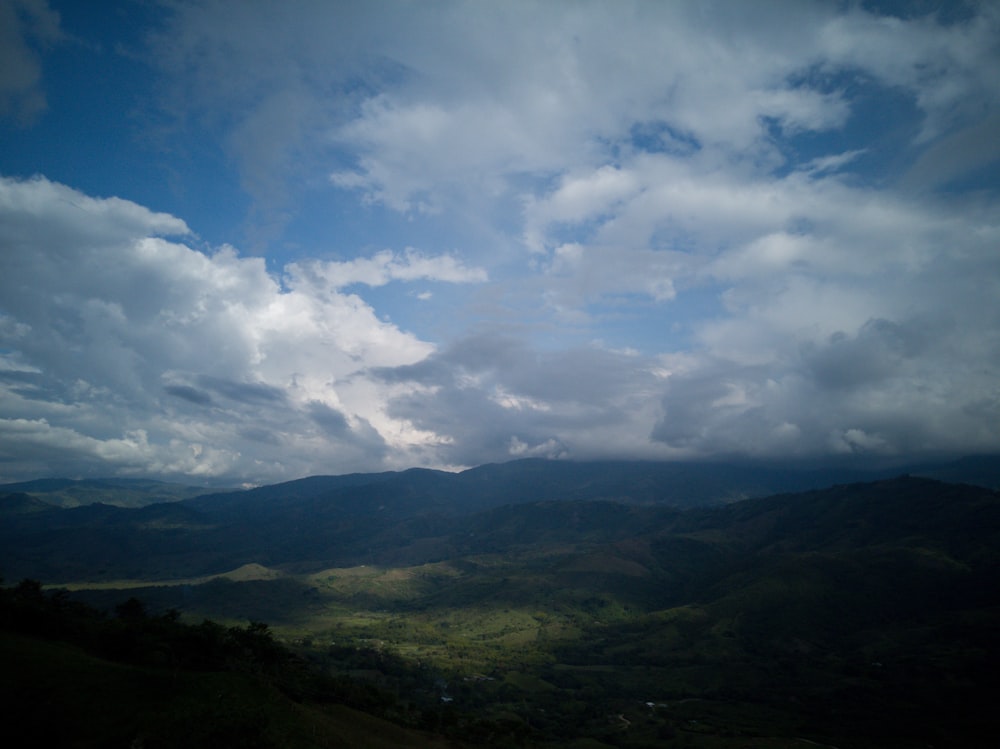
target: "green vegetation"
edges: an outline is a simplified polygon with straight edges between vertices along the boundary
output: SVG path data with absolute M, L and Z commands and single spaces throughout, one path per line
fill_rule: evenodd
M 688 510 L 607 502 L 538 502 L 490 510 L 446 523 L 420 517 L 382 524 L 385 537 L 405 540 L 404 546 L 368 546 L 348 564 L 330 565 L 309 556 L 310 543 L 293 563 L 237 565 L 229 573 L 142 581 L 75 581 L 72 593 L 19 587 L 8 593 L 68 609 L 84 601 L 108 613 L 96 629 L 118 633 L 108 640 L 87 641 L 20 625 L 14 629 L 69 641 L 119 668 L 169 675 L 194 695 L 201 678 L 244 680 L 233 690 L 268 690 L 272 746 L 301 733 L 317 711 L 328 723 L 341 707 L 367 711 L 383 730 L 425 731 L 468 746 L 599 747 L 803 747 L 822 745 L 850 749 L 994 746 L 991 709 L 1000 692 L 994 682 L 1000 660 L 994 641 L 1000 622 L 1000 496 L 990 490 L 907 478 Z M 191 657 L 172 637 L 188 644 L 209 639 L 211 656 Z M 128 710 L 140 716 L 143 691 L 135 690 Z M 39 653 L 19 646 L 26 671 Z M 325 738 L 314 745 L 367 745 Z M 292 542 L 275 534 L 270 548 Z
M 433 714 L 400 712 L 396 699 L 365 682 L 328 675 L 277 642 L 265 623 L 228 627 L 206 620 L 196 626 L 182 623 L 175 611 L 153 618 L 136 598 L 129 598 L 109 617 L 58 592 L 45 593 L 37 582 L 26 579 L 14 588 L 0 590 L 0 700 L 6 730 L 5 746 L 262 747 L 445 747 L 444 742 L 405 725 L 433 722 Z

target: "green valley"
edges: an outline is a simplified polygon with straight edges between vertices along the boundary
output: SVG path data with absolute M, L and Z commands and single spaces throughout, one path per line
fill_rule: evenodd
M 275 641 L 318 676 L 378 697 L 353 707 L 425 738 L 471 746 L 604 747 L 981 747 L 992 746 L 991 707 L 999 693 L 993 678 L 1000 664 L 994 641 L 1000 626 L 1000 499 L 993 489 L 908 476 L 687 508 L 622 498 L 535 499 L 465 512 L 421 510 L 413 480 L 390 492 L 393 479 L 383 476 L 372 483 L 275 499 L 237 514 L 234 498 L 209 499 L 169 505 L 175 524 L 150 530 L 150 509 L 89 514 L 81 533 L 115 537 L 142 524 L 151 543 L 145 561 L 174 560 L 154 577 L 137 577 L 109 551 L 101 575 L 51 581 L 45 593 L 112 613 L 134 596 L 154 618 L 176 613 L 179 625 L 197 627 L 207 619 L 237 632 L 249 622 L 267 622 Z M 40 538 L 72 538 L 71 525 L 42 527 L 33 511 L 17 517 Z M 363 746 L 334 738 L 300 745 L 278 728 L 263 746 Z M 295 710 L 313 710 L 308 699 L 282 692 Z M 210 555 L 201 534 L 218 546 Z

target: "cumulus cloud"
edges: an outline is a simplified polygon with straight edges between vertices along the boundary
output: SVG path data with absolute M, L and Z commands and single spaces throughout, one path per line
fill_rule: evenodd
M 390 445 L 401 452 L 393 457 L 404 461 L 412 430 L 385 412 L 389 390 L 363 378 L 365 368 L 410 365 L 433 353 L 432 346 L 384 321 L 358 297 L 338 290 L 343 283 L 364 278 L 345 271 L 320 292 L 291 271 L 283 284 L 266 271 L 263 259 L 243 257 L 227 246 L 207 255 L 170 237 L 190 234 L 183 221 L 116 198 L 94 198 L 42 178 L 0 181 L 0 317 L 5 366 L 0 374 L 3 421 L 8 448 L 6 472 L 27 470 L 11 445 L 25 444 L 53 450 L 49 472 L 77 470 L 90 459 L 99 458 L 107 471 L 257 478 L 316 472 L 329 460 L 338 467 L 378 465 Z M 410 251 L 399 262 L 387 257 L 375 265 L 387 279 L 479 280 L 480 272 L 455 262 Z
M 147 50 L 166 90 L 161 102 L 181 133 L 189 127 L 224 144 L 258 210 L 282 220 L 316 202 L 362 226 L 361 253 L 342 241 L 335 254 L 306 247 L 278 268 L 226 245 L 203 249 L 184 221 L 118 198 L 96 198 L 45 180 L 1 183 L 0 374 L 3 416 L 28 445 L 61 445 L 62 465 L 103 454 L 119 470 L 275 479 L 310 472 L 412 465 L 460 466 L 519 456 L 893 456 L 1000 449 L 1000 305 L 1000 213 L 996 199 L 996 123 L 1000 113 L 1000 11 L 979 2 L 932 14 L 826 3 L 398 3 L 390 14 L 368 3 L 230 2 L 171 3 Z M 411 299 L 445 312 L 418 337 L 387 318 Z M 367 237 L 385 220 L 397 221 L 400 242 Z M 328 248 L 339 227 L 323 213 L 321 246 Z M 396 293 L 400 285 L 417 281 L 435 289 Z M 443 284 L 475 289 L 459 300 Z
M 982 119 L 984 105 L 994 111 L 1000 96 L 1000 74 L 993 65 L 982 63 L 997 56 L 996 40 L 1000 27 L 1000 10 L 992 4 L 968 5 L 968 18 L 945 26 L 936 15 L 902 18 L 890 15 L 881 16 L 855 9 L 826 23 L 817 37 L 818 46 L 828 65 L 838 65 L 861 70 L 890 85 L 907 89 L 925 115 L 918 138 L 927 141 L 957 127 Z
M 152 61 L 165 72 L 171 94 L 167 104 L 179 117 L 221 130 L 248 187 L 259 201 L 318 164 L 340 162 L 326 172 L 335 185 L 402 212 L 457 215 L 482 201 L 517 200 L 526 187 L 566 175 L 579 166 L 603 167 L 612 148 L 627 147 L 630 133 L 647 130 L 752 159 L 775 157 L 767 136 L 772 125 L 793 132 L 830 129 L 843 123 L 849 111 L 841 92 L 800 86 L 791 76 L 820 62 L 816 42 L 834 15 L 825 5 L 756 4 L 752 10 L 729 4 L 594 3 L 578 9 L 559 4 L 449 2 L 429 9 L 399 2 L 390 14 L 364 3 L 285 3 L 278 14 L 265 3 L 216 2 L 171 4 L 171 16 L 152 40 Z
M 997 291 L 995 283 L 951 285 L 913 276 L 898 288 L 887 288 L 888 303 L 872 304 L 878 293 L 824 288 L 825 299 L 805 293 L 794 302 L 781 292 L 770 303 L 754 298 L 760 307 L 745 318 L 704 325 L 702 351 L 670 358 L 671 373 L 661 402 L 663 413 L 651 436 L 669 446 L 702 454 L 734 454 L 767 457 L 813 457 L 834 454 L 892 457 L 995 451 L 1000 435 L 993 418 L 1000 402 L 994 375 L 998 362 L 995 344 L 1000 323 L 994 311 L 981 318 L 987 296 Z M 893 310 L 896 320 L 865 316 L 865 306 Z M 922 293 L 932 295 L 918 308 L 913 301 Z
M 625 4 L 588 6 L 585 12 L 567 12 L 564 7 L 532 8 L 532 22 L 526 22 L 524 5 L 500 8 L 455 2 L 436 24 L 385 52 L 412 76 L 414 86 L 387 87 L 365 101 L 357 116 L 335 130 L 337 138 L 361 155 L 355 168 L 334 173 L 337 185 L 365 191 L 369 197 L 403 211 L 440 206 L 482 175 L 488 175 L 494 190 L 518 186 L 520 175 L 559 176 L 581 163 L 600 168 L 609 144 L 618 142 L 638 125 L 669 122 L 673 130 L 700 144 L 733 150 L 766 151 L 764 119 L 791 130 L 830 128 L 843 122 L 848 110 L 837 94 L 818 92 L 790 84 L 785 78 L 809 60 L 804 43 L 780 34 L 784 46 L 775 46 L 770 33 L 740 38 L 730 24 L 732 12 L 719 15 L 719 25 L 705 23 L 704 11 L 676 5 Z M 808 33 L 815 32 L 824 13 L 798 13 Z M 744 19 L 760 32 L 767 20 L 755 12 Z M 564 204 L 573 190 L 572 182 L 561 187 Z
M 637 293 L 662 301 L 674 298 L 673 270 L 657 271 L 658 284 L 635 273 L 617 273 L 616 266 L 673 265 L 651 249 L 722 249 L 754 230 L 792 224 L 802 200 L 787 199 L 805 185 L 815 201 L 824 199 L 820 186 L 788 173 L 792 138 L 835 132 L 860 115 L 850 87 L 883 87 L 869 96 L 902 92 L 920 113 L 909 144 L 904 136 L 893 146 L 905 152 L 966 127 L 974 139 L 976 124 L 1000 104 L 997 70 L 998 13 L 976 5 L 949 24 L 932 15 L 903 18 L 857 8 L 844 12 L 824 3 L 697 4 L 599 3 L 582 6 L 448 2 L 427 11 L 401 3 L 389 15 L 352 2 L 322 9 L 308 3 L 288 3 L 277 16 L 265 4 L 179 3 L 153 50 L 178 87 L 177 103 L 242 134 L 272 109 L 278 121 L 236 154 L 244 172 L 262 173 L 274 187 L 297 165 L 339 163 L 327 172 L 333 184 L 402 213 L 482 217 L 483 232 L 499 230 L 542 257 L 560 289 L 548 297 L 556 309 L 580 308 L 602 296 L 591 279 L 608 277 L 611 294 Z M 871 154 L 861 145 L 813 156 L 805 170 L 818 175 L 853 161 L 861 169 Z M 272 106 L 272 100 L 294 92 L 296 106 Z M 489 244 L 503 252 L 521 248 L 509 240 Z M 943 159 L 928 157 L 918 176 Z
M 484 332 L 471 335 L 413 365 L 377 370 L 373 374 L 391 383 L 410 383 L 417 386 L 391 400 L 391 413 L 443 438 L 433 451 L 452 465 L 472 465 L 484 462 L 536 455 L 551 457 L 667 457 L 674 452 L 647 439 L 658 413 L 662 376 L 656 361 L 631 352 L 619 352 L 595 345 L 544 353 L 506 334 Z

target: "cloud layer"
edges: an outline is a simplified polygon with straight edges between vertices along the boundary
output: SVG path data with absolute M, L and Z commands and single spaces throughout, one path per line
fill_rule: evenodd
M 214 142 L 235 168 L 260 233 L 252 251 L 198 238 L 196 216 L 173 217 L 118 197 L 98 198 L 43 177 L 0 181 L 0 476 L 96 472 L 249 481 L 414 465 L 456 467 L 523 456 L 660 458 L 734 456 L 811 459 L 911 457 L 1000 450 L 1000 144 L 1000 11 L 990 3 L 956 4 L 949 13 L 900 15 L 826 3 L 442 3 L 432 8 L 402 2 L 385 14 L 366 3 L 232 2 L 173 3 L 140 45 L 158 83 L 151 88 L 170 143 Z M 60 34 L 17 26 L 20 78 L 0 81 L 0 115 L 20 116 L 44 89 L 36 40 Z M 23 4 L 18 18 L 50 19 L 44 4 Z M 348 225 L 367 239 L 354 248 L 339 239 Z M 289 226 L 309 240 L 290 252 Z
M 42 69 L 38 48 L 48 47 L 62 39 L 58 14 L 51 11 L 43 0 L 9 0 L 0 4 L 0 117 L 12 117 L 21 125 L 30 124 L 47 106 L 44 90 L 41 85 Z
M 447 257 L 426 257 L 411 251 L 398 258 L 382 253 L 367 263 L 291 266 L 281 278 L 268 274 L 262 258 L 243 258 L 226 246 L 206 255 L 179 240 L 191 234 L 184 222 L 120 199 L 96 199 L 38 177 L 30 181 L 0 180 L 0 238 L 5 248 L 0 276 L 2 371 L 3 454 L 12 473 L 31 472 L 54 463 L 77 473 L 96 461 L 113 470 L 166 475 L 258 477 L 295 476 L 318 469 L 327 461 L 337 469 L 368 468 L 396 450 L 392 463 L 411 463 L 408 451 L 425 439 L 412 425 L 386 415 L 385 400 L 408 386 L 385 387 L 359 374 L 372 367 L 396 367 L 421 361 L 434 347 L 378 318 L 369 305 L 341 288 L 352 283 L 385 283 L 388 279 L 483 280 L 482 273 Z

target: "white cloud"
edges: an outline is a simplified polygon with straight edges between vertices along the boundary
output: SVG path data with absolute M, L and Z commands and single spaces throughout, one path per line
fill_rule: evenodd
M 642 186 L 636 174 L 631 171 L 606 165 L 587 174 L 563 177 L 558 187 L 543 199 L 530 201 L 525 210 L 525 242 L 532 251 L 541 252 L 546 250 L 545 233 L 551 224 L 574 225 L 599 219 L 618 209 L 625 199 L 633 198 Z
M 477 193 L 495 196 L 520 189 L 523 178 L 562 176 L 581 166 L 602 167 L 610 147 L 623 142 L 635 124 L 664 124 L 702 144 L 756 158 L 768 152 L 767 120 L 791 131 L 830 129 L 843 123 L 849 109 L 839 92 L 811 90 L 788 79 L 820 61 L 816 45 L 834 14 L 822 4 L 758 4 L 751 12 L 729 4 L 596 3 L 575 7 L 562 4 L 449 2 L 430 9 L 399 3 L 390 14 L 363 4 L 285 3 L 279 18 L 264 3 L 179 3 L 153 50 L 176 86 L 173 106 L 207 114 L 210 122 L 231 123 L 230 140 L 250 183 L 263 173 L 273 183 L 287 165 L 330 158 L 325 131 L 349 158 L 329 172 L 337 186 L 357 190 L 402 212 L 458 210 Z
M 403 462 L 411 440 L 425 441 L 428 437 L 386 414 L 387 398 L 413 389 L 403 385 L 381 386 L 365 378 L 365 369 L 413 364 L 430 354 L 434 347 L 384 322 L 357 296 L 339 292 L 338 285 L 367 277 L 335 264 L 326 267 L 337 279 L 320 290 L 290 270 L 285 289 L 266 271 L 263 259 L 242 257 L 229 246 L 208 255 L 154 234 L 188 234 L 184 222 L 120 199 L 96 199 L 40 178 L 29 181 L 0 180 L 0 296 L 3 300 L 0 348 L 6 349 L 0 403 L 8 426 L 33 446 L 53 448 L 51 471 L 78 469 L 88 458 L 105 463 L 106 469 L 136 472 L 257 478 L 343 467 L 376 467 L 385 459 Z M 413 252 L 384 256 L 372 266 L 382 284 L 390 279 L 481 280 L 481 274 L 448 257 L 430 258 Z
M 152 50 L 173 85 L 173 107 L 222 125 L 248 181 L 272 190 L 295 165 L 342 162 L 326 171 L 338 186 L 357 190 L 400 211 L 462 211 L 474 194 L 500 195 L 523 190 L 525 176 L 547 180 L 574 177 L 580 169 L 600 170 L 629 147 L 632 130 L 653 127 L 669 145 L 677 138 L 744 164 L 779 164 L 771 126 L 790 134 L 838 129 L 852 115 L 847 74 L 905 91 L 923 111 L 923 138 L 966 122 L 1000 99 L 1000 77 L 993 62 L 1000 14 L 989 5 L 970 6 L 969 18 L 946 26 L 931 15 L 904 20 L 857 9 L 842 12 L 827 3 L 755 3 L 753 8 L 727 2 L 688 4 L 630 2 L 567 4 L 447 2 L 428 8 L 398 2 L 389 13 L 364 3 L 284 3 L 280 13 L 262 2 L 176 3 Z
M 518 456 L 664 458 L 679 452 L 647 438 L 659 415 L 662 383 L 656 362 L 637 354 L 612 351 L 596 345 L 542 353 L 506 335 L 485 332 L 464 339 L 413 366 L 388 369 L 375 373 L 390 383 L 413 383 L 421 388 L 393 398 L 391 413 L 435 434 L 451 437 L 432 452 L 441 461 L 455 465 L 471 465 Z
M 510 456 L 514 458 L 526 458 L 530 457 L 552 459 L 558 459 L 567 457 L 567 453 L 564 447 L 556 440 L 551 438 L 537 445 L 529 445 L 521 440 L 517 436 L 512 436 L 509 441 L 509 446 L 508 451 Z
M 861 70 L 887 84 L 908 90 L 926 116 L 919 138 L 929 140 L 953 128 L 981 119 L 985 110 L 995 112 L 1000 99 L 1000 75 L 995 64 L 997 53 L 996 42 L 1000 29 L 1000 10 L 991 3 L 969 5 L 970 17 L 945 27 L 932 15 L 907 19 L 876 15 L 856 9 L 825 24 L 817 38 L 818 49 L 829 66 L 837 65 Z
M 482 283 L 489 279 L 484 269 L 466 267 L 460 258 L 453 255 L 444 255 L 429 257 L 412 248 L 407 248 L 401 255 L 389 250 L 383 250 L 368 258 L 358 258 L 348 261 L 314 261 L 290 264 L 287 270 L 294 284 L 305 282 L 321 283 L 333 289 L 340 289 L 355 284 L 364 284 L 370 286 L 382 286 L 394 280 L 410 281 L 425 280 L 452 283 Z
M 642 294 L 657 302 L 665 302 L 675 297 L 674 281 L 684 263 L 677 253 L 616 245 L 584 245 L 577 243 L 568 243 L 555 248 L 546 270 L 548 276 L 545 297 L 549 304 L 560 310 L 584 308 L 588 302 L 595 302 L 621 295 Z
M 253 479 L 389 465 L 464 465 L 518 455 L 624 456 L 873 454 L 998 449 L 999 223 L 995 177 L 966 192 L 961 183 L 997 159 L 993 130 L 1000 110 L 1000 13 L 990 4 L 969 4 L 961 14 L 899 17 L 828 3 L 397 3 L 390 13 L 369 3 L 233 2 L 174 2 L 149 51 L 168 89 L 164 104 L 184 132 L 220 140 L 260 212 L 278 222 L 320 203 L 323 247 L 336 236 L 342 259 L 317 259 L 309 245 L 279 269 L 225 246 L 198 253 L 185 221 L 117 198 L 95 198 L 45 180 L 0 182 L 2 413 L 12 423 L 31 425 L 34 444 L 65 444 L 63 457 L 104 455 L 117 466 Z M 396 294 L 391 283 L 477 284 L 459 304 L 430 319 L 459 295 L 453 285 Z M 401 331 L 408 302 L 434 343 Z M 389 243 L 376 233 L 387 216 L 403 239 Z M 352 259 L 349 241 L 335 235 L 344 216 L 345 235 L 369 249 Z M 377 312 L 362 293 L 387 305 Z

